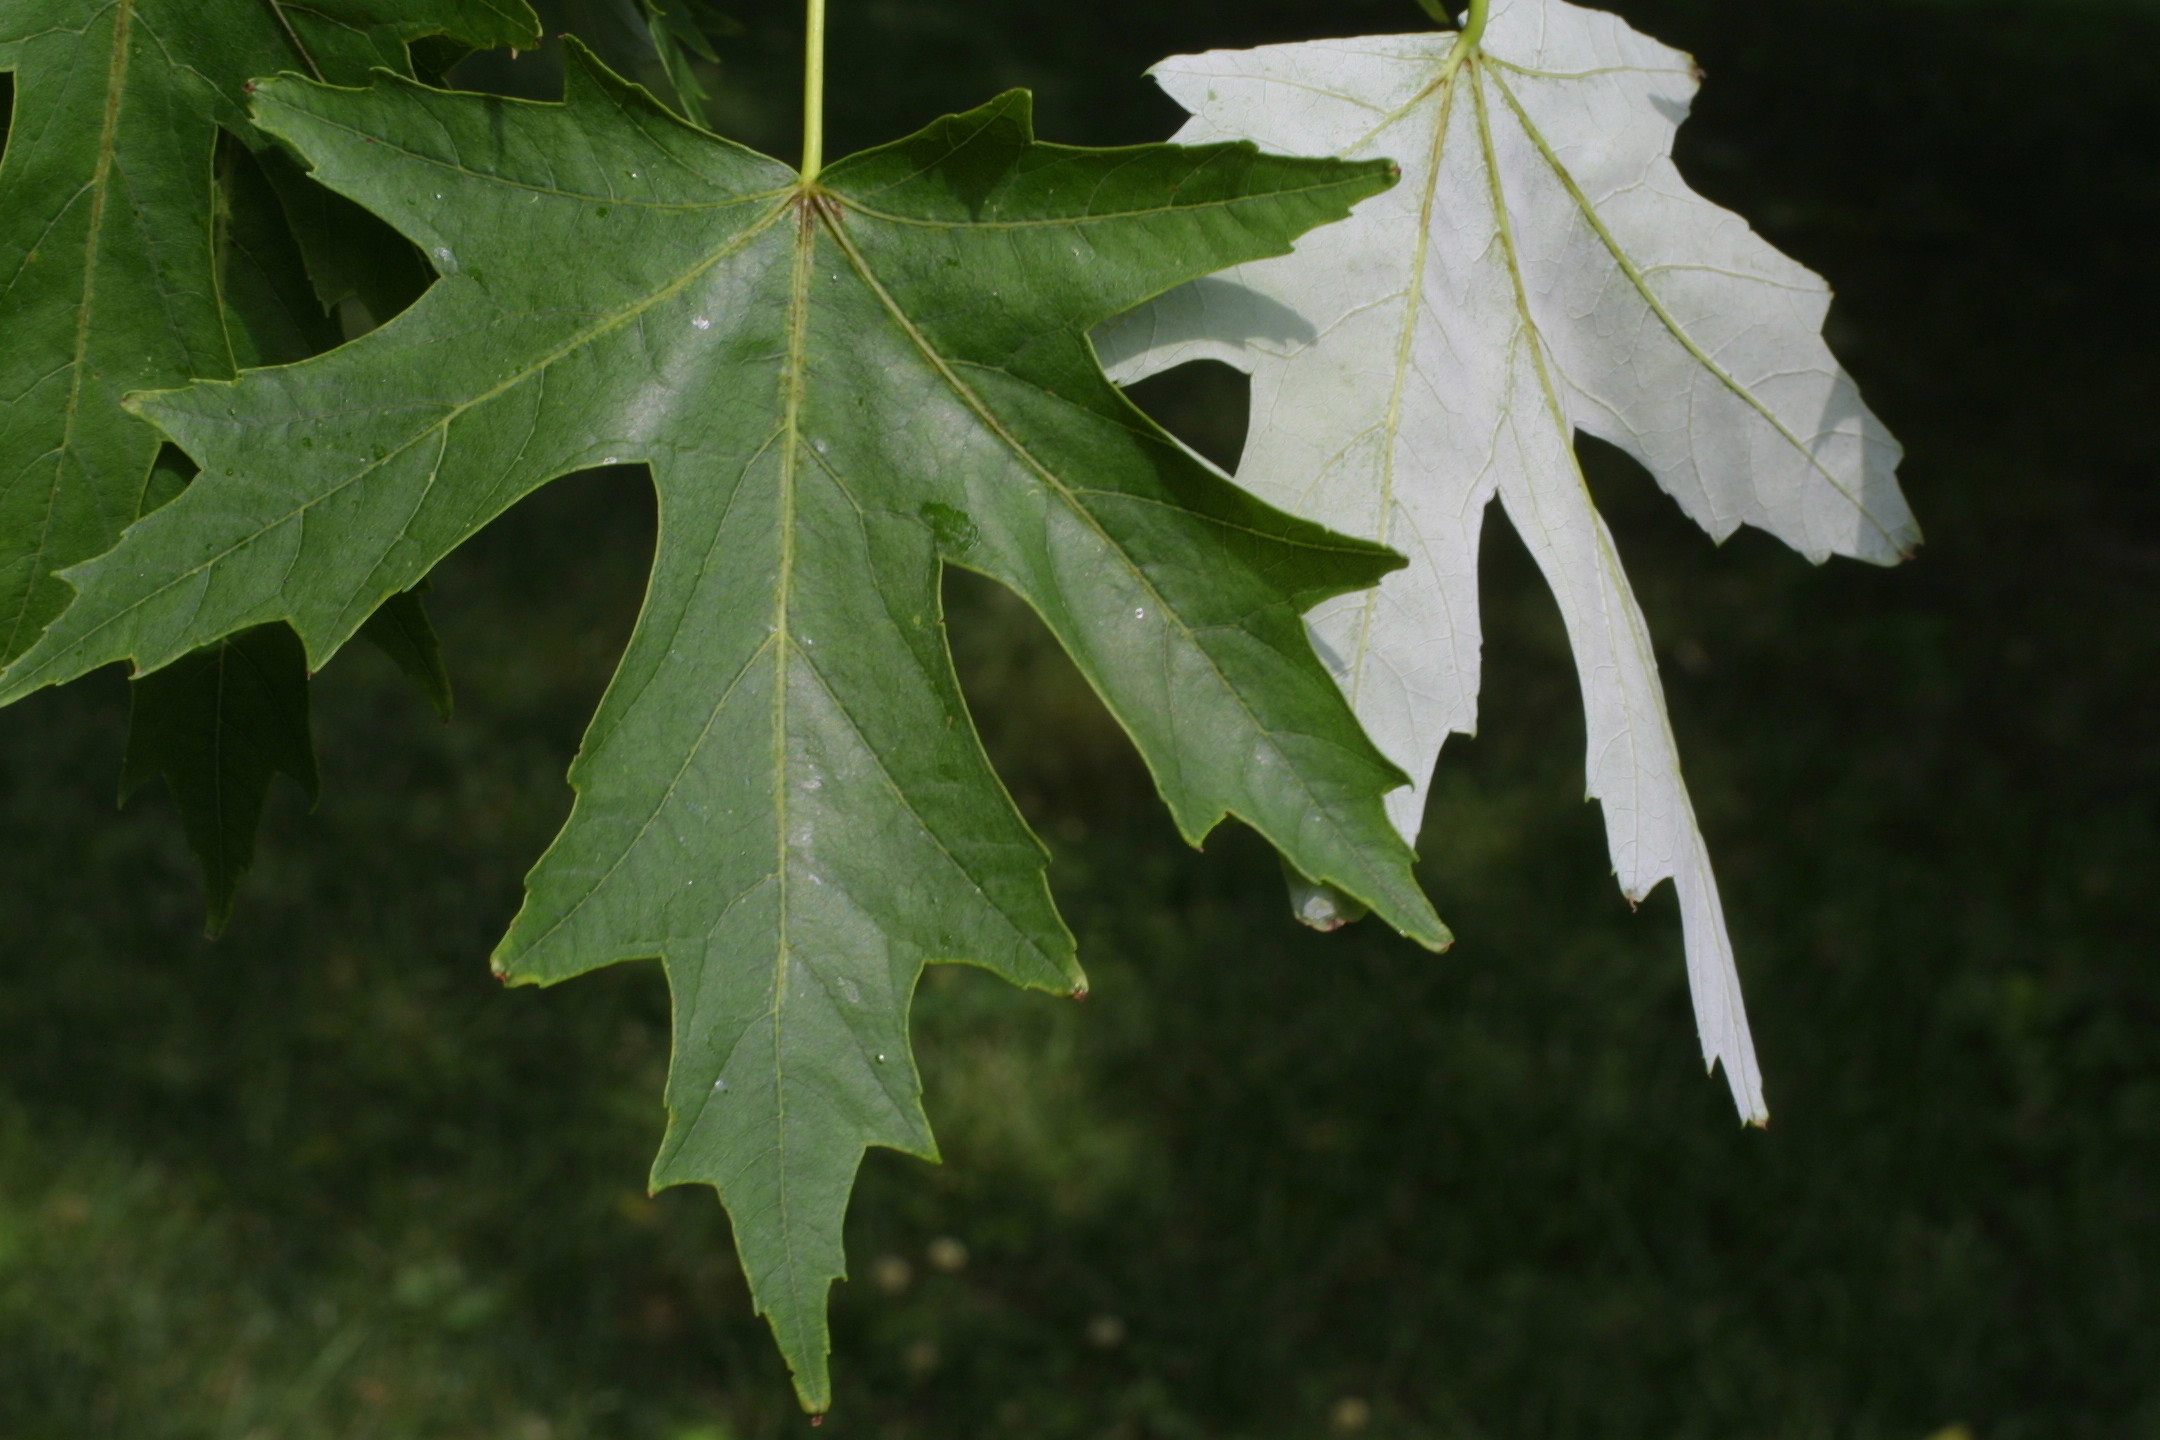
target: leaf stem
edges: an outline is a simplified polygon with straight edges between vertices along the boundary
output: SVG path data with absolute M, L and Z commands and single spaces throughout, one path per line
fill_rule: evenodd
M 801 181 L 806 184 L 815 181 L 822 168 L 824 107 L 825 17 L 825 0 L 807 0 L 807 25 L 804 82 L 804 133 Z
M 1469 8 L 1462 25 L 1458 46 L 1464 54 L 1475 50 L 1482 38 L 1489 16 L 1490 0 L 1470 0 Z

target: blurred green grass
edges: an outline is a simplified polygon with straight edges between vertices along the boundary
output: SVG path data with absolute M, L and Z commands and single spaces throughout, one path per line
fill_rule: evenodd
M 962 674 L 1001 770 L 1058 855 L 1053 875 L 1095 985 L 1085 1006 L 1015 993 L 963 968 L 932 972 L 915 1026 L 945 1166 L 874 1154 L 849 1223 L 855 1279 L 835 1292 L 839 1436 L 1141 1440 L 1346 1434 L 1438 1440 L 1917 1440 L 1963 1423 L 1977 1440 L 2160 1435 L 2159 970 L 2154 964 L 2160 634 L 2155 232 L 2160 206 L 2160 28 L 2119 14 L 2063 21 L 2038 45 L 1991 9 L 1644 0 L 1629 17 L 1697 54 L 1712 76 L 1680 151 L 1693 181 L 1840 284 L 1833 338 L 1911 454 L 1905 474 L 1930 544 L 1899 571 L 1810 567 L 1753 533 L 1713 549 L 1624 460 L 1591 446 L 1592 476 L 1644 598 L 1734 923 L 1776 1122 L 1744 1133 L 1696 1062 L 1671 899 L 1621 902 L 1582 792 L 1580 712 L 1555 612 L 1497 516 L 1485 566 L 1488 683 L 1480 737 L 1450 744 L 1427 829 L 1426 878 L 1462 942 L 1433 958 L 1367 925 L 1322 938 L 1288 922 L 1272 857 L 1229 830 L 1196 856 L 1177 841 L 1129 750 L 1021 606 L 970 576 L 949 584 Z M 313 816 L 283 791 L 229 936 L 203 943 L 191 863 L 162 800 L 112 813 L 125 699 L 111 675 L 0 714 L 0 1346 L 0 1437 L 149 1440 L 743 1440 L 804 1432 L 707 1193 L 643 1194 L 666 1058 L 666 995 L 653 966 L 623 966 L 546 993 L 496 988 L 483 961 L 568 798 L 559 776 L 637 608 L 652 519 L 643 476 L 617 470 L 558 483 L 453 557 L 434 593 L 464 712 L 445 728 L 379 657 L 355 650 L 320 677 L 325 802 Z M 1136 74 L 1166 51 L 1417 25 L 1409 4 L 1017 7 L 880 0 L 837 30 L 835 148 L 877 139 L 1014 82 L 1038 85 L 1049 138 L 1107 143 L 1162 134 L 1170 114 Z M 727 50 L 730 128 L 788 154 L 796 15 L 773 4 Z M 1200 446 L 1235 450 L 1238 387 L 1204 371 L 1153 383 L 1144 400 Z

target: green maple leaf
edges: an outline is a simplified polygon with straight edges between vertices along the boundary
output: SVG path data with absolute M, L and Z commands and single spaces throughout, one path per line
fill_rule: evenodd
M 140 400 L 136 407 L 204 464 L 200 478 L 103 557 L 67 572 L 80 598 L 6 676 L 2 701 L 123 657 L 150 671 L 224 635 L 284 620 L 320 666 L 367 617 L 501 511 L 549 479 L 596 463 L 646 462 L 660 497 L 657 553 L 638 626 L 570 774 L 578 798 L 493 963 L 505 979 L 552 983 L 618 960 L 660 956 L 676 1002 L 667 1127 L 652 1183 L 711 1182 L 727 1204 L 750 1281 L 813 1411 L 827 1405 L 825 1293 L 843 1270 L 840 1221 L 864 1148 L 934 1155 L 905 1028 L 923 963 L 974 962 L 1024 986 L 1075 993 L 1085 984 L 1044 879 L 1045 855 L 987 765 L 952 671 L 941 619 L 940 566 L 965 565 L 1030 601 L 1139 746 L 1183 833 L 1195 843 L 1230 812 L 1261 830 L 1301 872 L 1338 886 L 1423 943 L 1446 943 L 1381 800 L 1405 778 L 1368 744 L 1306 639 L 1300 612 L 1324 598 L 1373 583 L 1400 559 L 1255 502 L 1160 432 L 1104 378 L 1086 335 L 1100 321 L 1189 278 L 1270 254 L 1392 182 L 1392 165 L 1268 158 L 1249 145 L 1083 150 L 1036 143 L 1022 92 L 801 179 L 790 168 L 685 124 L 572 45 L 565 104 L 534 104 L 385 81 L 362 93 L 279 79 L 261 86 L 255 118 L 309 159 L 317 176 L 415 238 L 445 278 L 396 321 L 321 359 Z

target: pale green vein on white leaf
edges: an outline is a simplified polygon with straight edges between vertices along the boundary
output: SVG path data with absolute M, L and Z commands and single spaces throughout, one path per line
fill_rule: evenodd
M 1609 15 L 1556 0 L 1495 0 L 1480 44 L 1462 47 L 1451 33 L 1371 37 L 1172 58 L 1153 73 L 1192 116 L 1176 138 L 1186 144 L 1245 137 L 1276 153 L 1395 158 L 1403 183 L 1300 242 L 1296 252 L 1187 285 L 1097 333 L 1112 376 L 1129 381 L 1197 358 L 1219 359 L 1252 373 L 1252 427 L 1236 478 L 1260 497 L 1337 529 L 1380 539 L 1410 556 L 1410 567 L 1312 613 L 1312 635 L 1376 743 L 1415 780 L 1389 798 L 1395 824 L 1415 839 L 1436 758 L 1448 734 L 1474 730 L 1479 669 L 1476 563 L 1484 507 L 1497 497 L 1561 603 L 1588 711 L 1588 792 L 1602 802 L 1617 879 L 1632 901 L 1670 877 L 1681 901 L 1690 979 L 1706 1063 L 1723 1065 L 1741 1115 L 1759 1123 L 1767 1114 L 1715 878 L 1680 772 L 1647 627 L 1573 455 L 1577 430 L 1624 448 L 1716 539 L 1753 523 L 1819 562 L 1834 553 L 1889 564 L 1919 541 L 1894 475 L 1900 451 L 1821 340 L 1828 286 L 1686 187 L 1669 155 L 1698 81 L 1692 61 Z

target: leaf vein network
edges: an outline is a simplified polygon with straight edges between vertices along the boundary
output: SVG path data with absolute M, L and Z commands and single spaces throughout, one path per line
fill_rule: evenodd
M 786 197 L 797 192 L 796 182 L 709 201 L 662 202 L 618 195 L 545 186 L 480 170 L 367 134 L 354 125 L 308 111 L 309 121 L 364 141 L 384 153 L 493 185 L 585 203 L 601 201 L 626 208 L 674 212 L 714 211 Z M 505 99 L 500 104 L 559 109 L 562 103 Z M 596 152 L 593 156 L 595 169 L 606 169 L 606 164 Z M 265 119 L 264 128 L 276 131 Z M 712 183 L 709 177 L 700 177 L 707 184 Z
M 1175 607 L 1168 604 L 1150 576 L 1112 538 L 1066 483 L 1030 452 L 914 324 L 876 276 L 843 227 L 828 220 L 828 227 L 856 270 L 904 332 L 964 404 L 1028 471 L 1068 502 L 1068 509 L 1100 540 L 1107 551 L 1121 559 L 1127 572 L 1157 603 L 1165 621 L 1193 633 Z M 1229 698 L 1244 712 L 1252 727 L 1279 754 L 1282 747 L 1276 733 L 1262 723 L 1242 691 L 1226 676 L 1213 652 L 1198 644 L 1193 646 Z M 1296 766 L 1285 766 L 1312 805 L 1309 813 L 1321 816 L 1330 832 L 1346 844 L 1349 839 L 1332 807 L 1322 803 L 1301 771 Z M 1185 837 L 1194 844 L 1213 826 L 1212 820 L 1199 834 Z M 1117 715 L 1117 704 L 1103 695 L 1104 704 Z M 1186 829 L 1184 817 L 1173 811 L 1181 832 Z M 1121 715 L 1117 716 L 1129 731 L 1136 729 Z
M 1804 457 L 1811 468 L 1840 495 L 1896 549 L 1896 540 L 1889 530 L 1790 427 L 1747 387 L 1734 377 L 1697 343 L 1651 286 L 1593 206 L 1518 98 L 1500 76 L 1494 75 L 1494 85 L 1527 135 L 1619 268 L 1672 337 L 1738 399 L 1755 411 L 1777 434 Z

